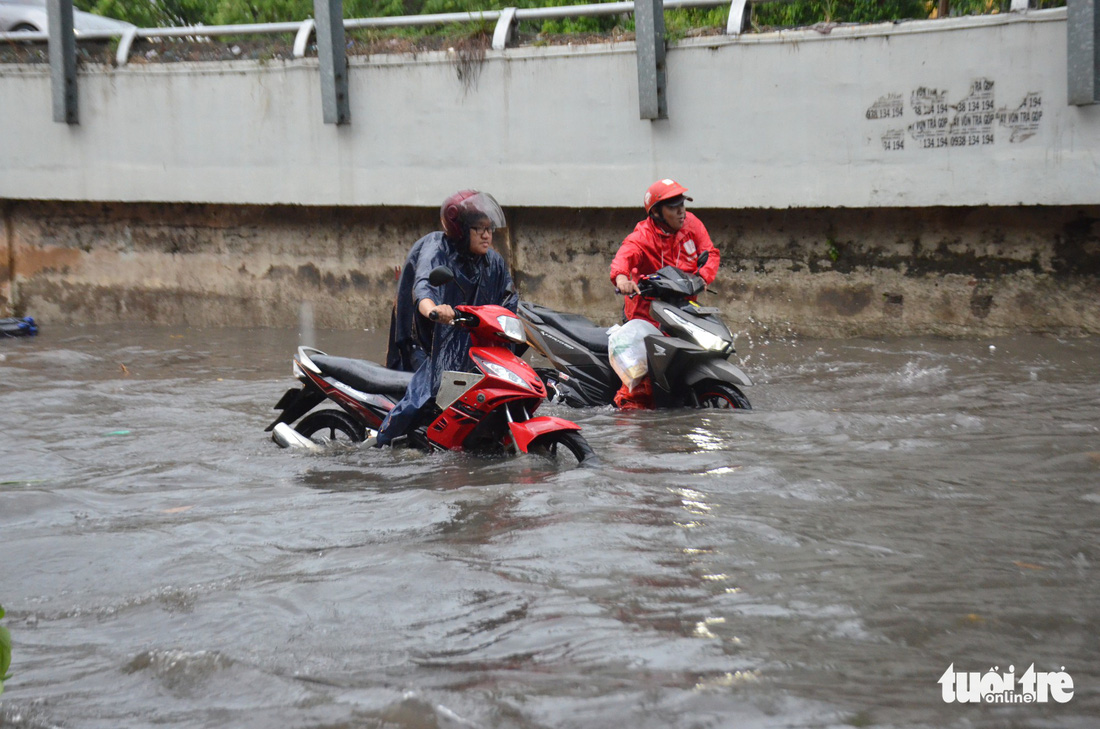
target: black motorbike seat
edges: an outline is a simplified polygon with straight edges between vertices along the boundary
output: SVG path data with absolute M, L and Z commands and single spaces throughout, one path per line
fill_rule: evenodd
M 599 354 L 608 354 L 608 342 L 607 327 L 598 326 L 584 316 L 577 314 L 558 312 L 543 306 L 531 305 L 531 309 L 549 326 L 577 341 L 593 352 Z
M 310 358 L 322 372 L 355 389 L 367 393 L 399 396 L 403 396 L 414 373 L 388 369 L 381 365 L 370 361 L 326 355 L 314 355 Z

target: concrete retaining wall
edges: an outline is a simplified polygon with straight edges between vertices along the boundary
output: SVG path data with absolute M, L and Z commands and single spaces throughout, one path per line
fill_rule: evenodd
M 656 178 L 672 176 L 689 186 L 725 261 L 712 298 L 741 327 L 826 336 L 932 333 L 985 334 L 1018 331 L 1100 332 L 1100 108 L 1067 106 L 1065 9 L 999 16 L 685 40 L 668 51 L 668 121 L 639 120 L 634 43 L 490 51 L 470 84 L 459 81 L 454 55 L 433 53 L 351 60 L 352 123 L 343 127 L 322 124 L 317 60 L 86 67 L 79 73 L 80 125 L 52 123 L 48 68 L 0 65 L 0 313 L 28 313 L 48 322 L 146 321 L 166 324 L 292 326 L 301 300 L 313 301 L 320 327 L 378 327 L 386 322 L 396 269 L 413 241 L 436 226 L 439 201 L 458 188 L 475 187 L 493 192 L 508 210 L 512 227 L 498 238 L 525 296 L 610 323 L 620 308 L 605 274 L 616 247 L 639 217 L 641 192 Z
M 1016 14 L 687 40 L 670 47 L 667 63 L 669 120 L 640 120 L 634 42 L 489 51 L 469 85 L 460 80 L 455 55 L 443 52 L 350 59 L 351 124 L 323 125 L 317 59 L 259 62 L 151 64 L 83 68 L 78 76 L 80 125 L 52 123 L 49 72 L 47 67 L 0 65 L 0 198 L 95 201 L 374 206 L 434 206 L 452 191 L 470 186 L 492 191 L 509 207 L 634 207 L 654 178 L 675 177 L 694 190 L 697 204 L 706 208 L 867 207 L 1100 204 L 1100 107 L 1067 106 L 1065 8 Z
M 1051 208 L 811 209 L 775 211 L 697 210 L 722 253 L 722 268 L 707 303 L 720 306 L 738 329 L 830 337 L 905 334 L 986 335 L 1025 331 L 1100 334 L 1100 206 Z M 25 201 L 4 206 L 0 262 L 0 305 L 48 322 L 142 322 L 204 326 L 295 326 L 301 301 L 313 302 L 318 326 L 348 329 L 387 326 L 397 270 L 413 240 L 436 227 L 437 209 L 63 203 Z M 622 308 L 607 279 L 608 262 L 639 216 L 632 210 L 508 208 L 510 229 L 495 242 L 509 261 L 522 296 L 550 306 L 585 313 L 603 323 L 615 322 Z

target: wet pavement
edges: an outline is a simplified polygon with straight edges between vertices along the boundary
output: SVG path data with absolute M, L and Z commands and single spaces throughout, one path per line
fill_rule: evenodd
M 278 397 L 290 386 L 295 331 L 46 326 L 36 339 L 0 340 L 0 599 L 15 646 L 11 675 L 0 698 L 0 727 L 841 727 L 1094 727 L 1100 716 L 1100 340 L 1024 336 L 991 340 L 743 340 L 737 358 L 758 385 L 747 390 L 754 411 L 633 413 L 548 407 L 545 411 L 578 421 L 603 463 L 599 468 L 563 469 L 530 456 L 488 461 L 457 455 L 331 448 L 317 455 L 280 450 L 263 431 Z M 945 703 L 939 679 L 947 672 L 1024 671 L 1068 674 L 1075 692 L 1067 703 Z M 315 344 L 332 354 L 379 358 L 384 339 L 376 332 L 320 332 Z

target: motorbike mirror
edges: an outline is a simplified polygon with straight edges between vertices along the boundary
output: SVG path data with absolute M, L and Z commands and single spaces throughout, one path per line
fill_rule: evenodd
M 706 263 L 709 259 L 709 251 L 704 251 L 700 253 L 697 259 L 697 269 L 704 267 Z
M 433 269 L 429 274 L 428 281 L 434 288 L 449 283 L 454 280 L 454 274 L 452 270 L 445 266 L 440 266 Z

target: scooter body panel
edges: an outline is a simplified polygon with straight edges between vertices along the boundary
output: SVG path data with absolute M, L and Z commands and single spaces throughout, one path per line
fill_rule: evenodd
M 562 431 L 580 431 L 580 426 L 568 420 L 552 416 L 540 416 L 526 421 L 509 423 L 510 432 L 518 450 L 524 453 L 528 452 L 530 443 L 535 439 L 545 434 Z
M 716 347 L 708 350 L 725 357 L 733 352 L 733 336 L 727 325 L 715 314 L 718 310 L 708 307 L 700 307 L 690 302 L 679 306 L 661 301 L 653 301 L 651 305 L 650 314 L 658 324 L 659 329 L 668 336 L 675 336 L 697 344 L 688 327 L 695 327 L 713 336 Z
M 470 357 L 484 376 L 469 384 L 466 390 L 453 399 L 427 427 L 426 436 L 428 441 L 439 447 L 456 450 L 468 448 L 467 441 L 481 426 L 477 436 L 479 444 L 485 439 L 502 440 L 509 432 L 506 425 L 515 419 L 528 420 L 544 399 L 546 392 L 544 384 L 535 371 L 525 362 L 503 347 L 476 346 L 470 348 Z M 519 407 L 514 416 L 509 407 Z
M 540 377 L 545 381 L 552 381 L 556 396 L 575 408 L 604 405 L 611 401 L 620 384 L 609 362 L 604 341 L 603 351 L 595 351 L 559 326 L 555 326 L 541 316 L 547 308 L 520 301 L 519 312 L 531 347 L 549 361 L 553 369 L 540 368 Z M 554 311 L 557 320 L 577 321 L 579 325 L 591 331 L 601 329 L 581 315 L 563 315 Z
M 671 407 L 696 404 L 693 393 L 694 386 L 703 381 L 715 381 L 739 387 L 752 385 L 751 380 L 737 367 L 726 360 L 724 355 L 714 351 L 705 349 L 676 337 L 646 337 L 646 345 L 651 374 L 655 387 L 655 394 L 658 407 Z
M 698 359 L 685 369 L 683 376 L 684 382 L 690 386 L 694 386 L 700 382 L 709 380 L 732 384 L 740 387 L 754 385 L 749 377 L 737 366 L 722 358 Z
M 282 411 L 278 417 L 265 428 L 265 432 L 271 432 L 279 423 L 292 423 L 326 400 L 326 396 L 316 387 L 305 385 L 299 388 L 291 388 L 286 392 L 275 406 L 276 410 Z
M 376 430 L 396 403 L 397 397 L 360 391 L 323 372 L 311 359 L 309 355 L 324 355 L 322 351 L 311 348 L 300 347 L 295 358 L 295 373 L 302 384 L 301 388 L 291 388 L 284 394 L 274 408 L 283 412 L 264 430 L 271 431 L 280 423 L 293 423 L 327 400 L 333 402 L 368 429 Z M 377 366 L 364 361 L 364 366 Z
M 558 370 L 575 369 L 592 372 L 608 367 L 606 352 L 594 352 L 578 340 L 571 337 L 567 331 L 551 327 L 547 324 L 536 324 L 528 320 L 523 320 L 530 345 L 542 355 Z
M 543 399 L 534 397 L 531 392 L 517 393 L 514 388 L 496 388 L 479 386 L 470 389 L 443 411 L 427 426 L 426 433 L 427 440 L 441 448 L 452 450 L 469 450 L 468 440 L 480 426 L 479 435 L 485 435 L 486 431 L 490 431 L 492 440 L 500 442 L 507 432 L 506 424 L 511 416 L 506 410 L 515 403 L 528 415 Z
M 547 382 L 548 397 L 555 401 L 562 401 L 572 407 L 590 407 L 606 405 L 612 401 L 615 394 L 621 384 L 608 363 L 605 367 L 593 371 L 577 368 L 569 368 L 568 372 L 554 369 L 540 368 L 536 370 L 542 379 Z
M 476 346 L 470 348 L 470 356 L 480 370 L 485 371 L 484 367 L 479 360 L 501 367 L 515 374 L 521 378 L 529 390 L 537 397 L 544 398 L 546 394 L 544 384 L 532 367 L 507 349 L 502 347 L 490 347 Z M 487 376 L 494 377 L 493 372 L 486 372 Z

